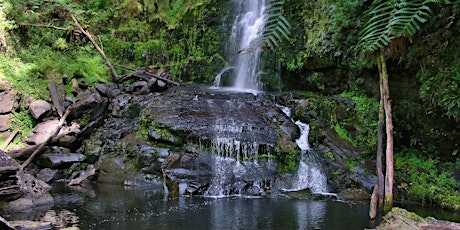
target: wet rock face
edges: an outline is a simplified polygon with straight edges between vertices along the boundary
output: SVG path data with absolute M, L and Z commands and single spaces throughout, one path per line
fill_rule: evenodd
M 277 144 L 278 137 L 284 134 L 290 138 L 292 138 L 293 133 L 282 133 L 280 132 L 297 130 L 296 126 L 264 95 L 256 95 L 246 93 L 222 92 L 191 86 L 189 87 L 178 87 L 160 96 L 152 98 L 144 113 L 145 116 L 149 116 L 154 118 L 155 122 L 170 127 L 172 131 L 190 131 L 198 136 L 202 139 L 225 138 L 230 138 L 236 141 L 251 143 L 256 143 L 260 145 L 272 146 Z M 283 124 L 283 128 L 278 128 Z
M 269 100 L 267 95 L 259 95 L 214 91 L 196 86 L 182 86 L 173 88 L 160 94 L 136 95 L 121 94 L 112 100 L 110 116 L 106 119 L 104 125 L 97 129 L 85 144 L 85 155 L 89 158 L 98 159 L 100 170 L 99 181 L 103 182 L 136 186 L 139 180 L 150 180 L 155 186 L 159 179 L 165 179 L 170 192 L 175 193 L 218 195 L 227 195 L 237 193 L 251 195 L 264 195 L 269 189 L 269 181 L 276 177 L 274 160 L 258 159 L 259 155 L 265 157 L 272 153 L 274 148 L 278 148 L 280 138 L 285 142 L 292 142 L 297 136 L 297 128 L 287 116 Z M 116 176 L 109 176 L 111 171 Z

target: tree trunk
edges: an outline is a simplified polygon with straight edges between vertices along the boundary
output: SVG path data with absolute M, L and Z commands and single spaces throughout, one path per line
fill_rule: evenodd
M 378 199 L 377 194 L 379 189 L 377 184 L 376 186 L 375 184 L 371 198 L 369 214 L 369 216 L 372 220 L 373 219 L 377 216 L 378 206 Z
M 382 65 L 379 57 L 378 62 L 379 77 L 380 87 L 380 96 L 379 113 L 378 120 L 377 149 L 376 166 L 377 182 L 373 190 L 372 197 L 370 205 L 369 217 L 373 220 L 376 216 L 379 208 L 383 208 L 384 204 L 384 177 L 382 168 L 383 168 L 382 164 L 383 150 L 383 126 L 384 116 L 383 93 L 384 91 L 382 82 L 383 83 L 381 75 L 382 71 Z
M 393 163 L 393 130 L 392 117 L 389 87 L 388 80 L 388 76 L 385 58 L 383 50 L 381 48 L 379 56 L 379 61 L 381 66 L 380 77 L 382 81 L 382 88 L 383 90 L 381 94 L 383 99 L 383 104 L 385 112 L 386 134 L 386 162 L 385 189 L 385 193 L 384 210 L 389 211 L 393 204 L 393 174 L 394 168 Z
M 376 168 L 378 189 L 377 193 L 378 199 L 378 204 L 380 208 L 383 208 L 384 202 L 384 184 L 383 163 L 382 159 L 383 157 L 383 140 L 384 130 L 383 132 L 384 118 L 385 115 L 384 110 L 384 104 L 382 92 L 383 92 L 383 82 L 381 78 L 379 78 L 379 82 L 381 95 L 380 100 L 379 106 L 378 125 L 378 132 L 377 141 L 378 139 L 377 147 L 377 151 Z M 380 62 L 378 62 L 379 73 L 382 72 L 382 66 Z

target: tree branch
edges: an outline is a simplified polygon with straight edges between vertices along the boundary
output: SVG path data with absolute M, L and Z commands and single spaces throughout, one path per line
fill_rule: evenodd
M 71 16 L 79 30 L 88 37 L 88 38 L 92 43 L 96 49 L 98 51 L 105 61 L 106 65 L 110 68 L 112 74 L 115 80 L 116 81 L 117 81 L 119 77 L 113 65 L 108 59 L 105 54 L 103 50 L 100 48 L 92 37 L 91 34 L 84 30 L 81 26 L 73 14 Z
M 50 141 L 52 138 L 58 134 L 61 128 L 64 124 L 67 117 L 70 113 L 72 106 L 68 107 L 65 113 L 60 119 L 58 123 L 53 131 L 50 135 L 44 142 L 39 145 L 38 149 L 35 150 L 29 157 L 21 166 L 21 169 L 24 169 L 33 159 L 37 154 L 39 154 Z
M 42 24 L 34 24 L 22 22 L 17 22 L 18 25 L 25 26 L 39 27 L 44 28 L 50 28 L 58 30 L 71 31 L 75 29 L 71 28 L 68 28 L 55 26 Z
M 19 130 L 17 129 L 15 129 L 8 137 L 4 142 L 3 144 L 0 148 L 0 150 L 4 150 L 3 151 L 7 148 L 10 143 L 16 136 Z

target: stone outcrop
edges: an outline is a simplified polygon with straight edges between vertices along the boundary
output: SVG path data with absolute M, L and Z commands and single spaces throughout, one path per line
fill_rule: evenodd
M 0 209 L 4 211 L 22 211 L 33 207 L 51 203 L 53 200 L 52 196 L 48 192 L 50 187 L 44 182 L 37 179 L 21 170 L 17 162 L 9 157 L 4 151 L 0 151 L 0 176 L 2 185 L 0 191 Z
M 0 150 L 0 200 L 8 201 L 16 199 L 20 197 L 23 193 L 21 190 L 17 173 L 19 169 L 19 166 L 17 162 L 9 157 L 6 153 Z
M 216 195 L 210 190 L 217 157 L 230 157 L 223 167 L 227 168 L 229 175 L 235 170 L 241 170 L 223 182 L 227 187 L 223 192 L 228 194 L 242 191 L 252 195 L 263 194 L 267 188 L 261 185 L 277 176 L 273 165 L 262 166 L 246 161 L 257 158 L 259 154 L 264 157 L 273 154 L 274 149 L 279 148 L 279 140 L 283 138 L 287 142 L 293 142 L 298 132 L 297 127 L 265 95 L 241 94 L 214 91 L 197 86 L 192 85 L 173 88 L 161 94 L 145 95 L 120 94 L 112 100 L 109 114 L 104 125 L 97 129 L 85 143 L 85 155 L 98 160 L 100 182 L 130 185 L 159 186 L 165 178 L 171 192 L 178 192 L 178 184 L 183 183 L 187 185 L 186 192 L 190 194 L 202 194 L 207 191 L 212 195 Z M 263 165 L 267 162 L 262 159 L 258 161 Z M 246 162 L 236 161 L 237 158 Z
M 414 213 L 408 211 L 404 209 L 398 208 L 393 208 L 389 213 L 384 216 L 381 224 L 374 229 L 379 230 L 398 230 L 402 229 L 421 230 L 431 230 L 435 229 L 444 230 L 460 230 L 460 223 L 456 223 L 447 221 L 443 221 L 437 220 L 431 217 L 423 218 Z
M 19 193 L 8 204 L 8 208 L 18 210 L 51 202 L 52 198 L 47 193 L 47 185 L 40 180 L 48 182 L 77 180 L 79 185 L 83 180 L 95 180 L 101 183 L 117 184 L 126 186 L 162 189 L 165 184 L 168 192 L 174 195 L 203 195 L 216 196 L 236 194 L 255 196 L 276 195 L 285 184 L 282 180 L 291 180 L 292 177 L 281 175 L 276 171 L 276 159 L 288 153 L 295 157 L 301 152 L 294 140 L 299 137 L 299 129 L 289 117 L 273 101 L 272 95 L 228 92 L 213 90 L 195 85 L 191 85 L 169 88 L 165 82 L 159 79 L 141 80 L 137 79 L 134 84 L 97 84 L 93 87 L 88 86 L 79 90 L 76 99 L 54 100 L 62 103 L 62 109 L 71 111 L 58 134 L 51 139 L 47 146 L 32 162 L 27 170 L 40 181 L 24 173 L 17 176 L 17 181 L 23 181 L 24 185 L 19 186 Z M 34 108 L 38 124 L 24 140 L 29 146 L 21 150 L 10 150 L 10 154 L 20 161 L 24 160 L 46 140 L 58 123 L 59 119 L 57 109 L 53 105 Z M 358 156 L 360 151 L 341 142 L 331 133 L 324 133 L 328 141 L 327 149 L 338 156 L 333 164 L 345 167 L 340 161 L 341 157 L 352 158 Z M 320 198 L 306 190 L 309 195 L 290 192 L 288 196 L 295 198 L 336 199 L 335 194 L 325 194 Z M 360 184 L 366 187 L 364 180 L 372 180 L 372 178 L 357 177 L 348 183 Z M 353 171 L 358 175 L 370 175 L 357 168 Z M 47 104 L 31 100 L 29 107 L 31 111 L 34 104 Z M 320 159 L 324 165 L 329 164 Z M 304 114 L 307 120 L 309 114 Z M 365 197 L 364 191 L 360 197 Z

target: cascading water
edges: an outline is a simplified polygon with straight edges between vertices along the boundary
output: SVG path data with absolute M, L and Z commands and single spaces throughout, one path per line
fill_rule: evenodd
M 251 128 L 246 122 L 239 120 L 235 120 L 233 116 L 218 117 L 214 122 L 211 144 L 213 164 L 211 179 L 209 187 L 203 195 L 214 197 L 222 197 L 232 195 L 262 195 L 265 182 L 274 176 L 275 166 L 270 157 L 261 161 L 258 153 L 262 153 L 266 156 L 270 156 L 272 146 L 268 145 L 261 145 L 256 141 L 257 135 L 251 132 Z M 244 101 L 237 102 L 233 101 L 226 101 L 221 105 L 226 108 L 234 110 L 237 115 L 236 108 L 243 108 L 245 104 Z M 209 108 L 217 108 L 213 101 L 208 101 Z
M 232 27 L 230 51 L 228 59 L 231 64 L 231 67 L 226 67 L 216 77 L 214 84 L 217 87 L 221 86 L 221 74 L 234 67 L 233 76 L 234 81 L 231 87 L 235 90 L 240 91 L 258 91 L 262 89 L 262 86 L 259 80 L 259 78 L 262 73 L 259 68 L 260 60 L 260 51 L 257 49 L 246 52 L 247 49 L 251 47 L 251 42 L 257 39 L 265 24 L 266 18 L 264 14 L 264 11 L 266 7 L 266 0 L 234 0 L 236 12 L 235 19 Z
M 316 158 L 315 153 L 311 151 L 310 146 L 308 141 L 309 129 L 309 125 L 299 121 L 296 121 L 295 124 L 299 127 L 300 131 L 300 137 L 295 141 L 301 150 L 301 158 L 292 183 L 291 189 L 287 190 L 301 190 L 309 188 L 313 193 L 319 193 L 323 194 L 327 193 L 327 179 L 323 171 L 321 166 Z M 291 112 L 289 108 L 281 106 L 278 106 L 286 115 L 290 117 Z

